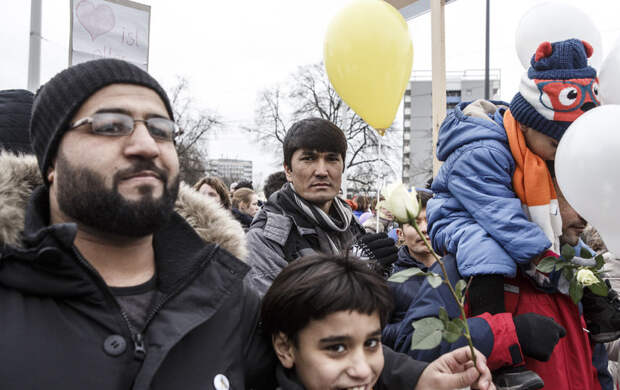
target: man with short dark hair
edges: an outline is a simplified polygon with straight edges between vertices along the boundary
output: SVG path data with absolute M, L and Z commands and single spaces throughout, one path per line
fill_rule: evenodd
M 0 187 L 17 188 L 17 205 L 21 205 L 21 219 L 5 214 L 7 193 L 0 191 L 0 239 L 0 346 L 0 385 L 4 389 L 60 388 L 65 389 L 164 389 L 247 388 L 272 389 L 274 360 L 269 347 L 256 330 L 260 299 L 243 279 L 249 268 L 227 250 L 242 256 L 243 233 L 227 213 L 185 185 L 179 186 L 179 164 L 174 142 L 178 131 L 168 97 L 157 81 L 137 67 L 121 60 L 103 59 L 80 64 L 61 71 L 39 90 L 34 101 L 29 135 L 38 163 L 21 169 L 39 171 L 38 175 L 0 175 Z M 172 208 L 176 208 L 194 222 L 194 228 Z M 28 176 L 33 182 L 19 182 Z
M 392 240 L 384 234 L 366 235 L 364 230 L 354 217 L 351 209 L 345 201 L 338 197 L 346 158 L 347 142 L 342 130 L 328 120 L 317 118 L 309 118 L 294 123 L 285 135 L 283 146 L 283 167 L 289 183 L 273 195 L 255 218 L 247 234 L 252 269 L 250 275 L 252 282 L 261 295 L 265 293 L 278 273 L 290 262 L 302 256 L 315 253 L 338 254 L 350 249 L 354 241 L 361 254 L 375 262 L 390 263 L 397 259 L 396 248 Z

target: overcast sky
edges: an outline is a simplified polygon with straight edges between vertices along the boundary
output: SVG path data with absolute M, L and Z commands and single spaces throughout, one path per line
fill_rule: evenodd
M 325 31 L 331 17 L 350 0 L 343 0 L 143 0 L 139 2 L 151 5 L 151 24 L 149 72 L 166 87 L 172 86 L 178 75 L 187 78 L 198 107 L 212 109 L 221 115 L 227 125 L 224 133 L 210 144 L 209 157 L 241 158 L 255 161 L 255 180 L 260 181 L 279 167 L 269 165 L 268 151 L 258 149 L 246 135 L 238 131 L 238 127 L 252 122 L 258 91 L 285 80 L 298 66 L 321 61 Z M 459 0 L 446 6 L 446 61 L 448 70 L 484 69 L 484 54 L 485 0 Z M 508 101 L 516 92 L 522 67 L 516 55 L 514 37 L 519 20 L 526 11 L 544 0 L 491 0 L 491 67 L 501 69 L 501 97 Z M 0 74 L 0 89 L 26 88 L 29 38 L 30 2 L 26 0 L 0 0 L 0 51 L 2 55 Z M 47 80 L 67 65 L 68 57 L 70 10 L 69 0 L 42 0 L 43 7 L 41 83 Z M 580 8 L 596 22 L 602 35 L 604 53 L 611 48 L 620 31 L 620 0 L 562 0 Z M 426 14 L 408 22 L 414 46 L 414 70 L 431 70 L 430 15 Z

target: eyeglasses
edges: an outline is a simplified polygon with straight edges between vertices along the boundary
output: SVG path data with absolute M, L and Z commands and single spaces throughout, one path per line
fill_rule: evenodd
M 91 132 L 97 135 L 108 136 L 123 136 L 130 135 L 134 131 L 136 122 L 140 122 L 144 123 L 150 135 L 156 140 L 173 142 L 177 136 L 181 135 L 182 131 L 174 121 L 165 118 L 155 117 L 144 120 L 140 119 L 135 119 L 128 115 L 120 113 L 96 113 L 89 117 L 83 118 L 75 122 L 70 126 L 70 130 L 77 128 L 85 124 L 91 124 Z
M 568 112 L 576 110 L 580 108 L 586 99 L 587 95 L 590 95 L 592 101 L 595 105 L 599 105 L 598 94 L 598 83 L 595 78 L 586 85 L 571 81 L 549 81 L 537 83 L 540 94 L 539 100 L 544 107 L 557 112 Z M 548 100 L 542 98 L 546 96 Z

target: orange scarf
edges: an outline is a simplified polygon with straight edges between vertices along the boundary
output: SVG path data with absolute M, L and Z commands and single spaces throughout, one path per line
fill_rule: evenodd
M 559 253 L 559 237 L 561 233 L 561 220 L 558 203 L 553 181 L 544 160 L 530 150 L 527 146 L 519 124 L 507 109 L 503 119 L 512 155 L 515 161 L 516 166 L 512 182 L 514 191 L 521 201 L 530 220 L 540 226 L 552 244 L 551 248 L 554 252 Z

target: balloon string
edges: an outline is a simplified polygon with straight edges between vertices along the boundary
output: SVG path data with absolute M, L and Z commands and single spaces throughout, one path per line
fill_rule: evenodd
M 383 182 L 381 185 L 380 176 L 379 178 L 381 166 L 380 158 L 381 158 L 382 137 L 380 135 L 378 138 L 378 149 L 379 157 L 376 162 L 378 170 L 376 170 L 377 174 L 377 200 L 375 209 L 376 215 L 376 233 L 379 233 L 380 217 L 379 203 L 380 201 L 380 191 L 385 184 L 385 178 L 383 178 Z

